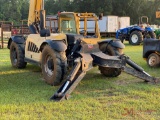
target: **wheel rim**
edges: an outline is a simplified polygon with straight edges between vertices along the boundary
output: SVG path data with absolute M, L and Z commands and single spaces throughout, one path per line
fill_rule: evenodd
M 131 38 L 131 39 L 133 43 L 137 43 L 138 39 L 138 36 L 135 34 L 133 34 Z
M 46 57 L 44 66 L 45 70 L 46 73 L 49 77 L 53 75 L 54 66 L 53 62 L 53 58 L 49 55 L 46 56 L 48 57 Z
M 18 60 L 17 59 L 17 52 L 15 48 L 13 48 L 12 52 L 12 56 L 13 64 L 16 65 Z
M 149 64 L 150 66 L 154 66 L 156 62 L 156 57 L 155 56 L 151 56 L 149 60 Z

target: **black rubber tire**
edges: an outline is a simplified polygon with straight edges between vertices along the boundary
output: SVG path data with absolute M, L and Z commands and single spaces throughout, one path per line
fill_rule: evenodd
M 124 39 L 121 34 L 120 36 L 119 34 L 118 39 L 120 39 L 123 44 L 124 40 Z
M 28 63 L 24 61 L 24 57 L 25 57 L 24 53 L 20 45 L 15 43 L 16 42 L 12 42 L 10 46 L 10 58 L 12 66 L 16 68 L 25 68 L 27 64 Z
M 60 84 L 62 81 L 66 72 L 67 68 L 67 61 L 66 57 L 65 52 L 59 52 L 54 50 L 48 45 L 46 45 L 43 50 L 42 53 L 42 64 L 41 62 L 42 72 L 43 76 L 46 83 L 52 85 L 56 86 Z
M 99 69 L 101 73 L 102 74 L 107 77 L 116 77 L 120 75 L 121 73 L 121 69 L 117 68 L 112 68 L 99 66 Z M 122 53 L 122 50 L 120 49 L 116 49 L 118 48 L 114 49 L 111 45 L 107 45 L 107 47 L 105 51 L 103 51 L 104 53 L 112 56 L 119 55 L 123 54 Z
M 155 53 L 153 53 L 149 55 L 147 59 L 147 62 L 148 66 L 153 67 L 159 67 L 160 65 L 160 56 Z
M 143 40 L 143 37 L 142 32 L 138 31 L 134 31 L 130 34 L 129 43 L 132 45 L 140 45 Z
M 156 38 L 156 34 L 152 31 L 148 33 L 150 37 L 151 38 L 155 39 Z

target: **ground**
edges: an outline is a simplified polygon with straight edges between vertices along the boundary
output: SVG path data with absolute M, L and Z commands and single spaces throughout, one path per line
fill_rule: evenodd
M 100 74 L 97 67 L 88 72 L 84 79 L 80 83 L 77 87 L 73 92 L 70 99 L 65 101 L 59 102 L 50 101 L 49 99 L 54 93 L 58 88 L 58 87 L 49 86 L 43 81 L 40 68 L 34 65 L 28 64 L 27 65 L 26 69 L 16 69 L 11 67 L 9 55 L 9 50 L 6 48 L 0 50 L 0 107 L 0 119 L 5 120 L 11 119 L 12 120 L 32 119 L 65 120 L 95 120 L 99 119 L 104 120 L 111 120 L 115 119 L 122 120 L 150 120 L 148 119 L 156 120 L 160 120 L 160 96 L 160 84 L 148 84 L 143 82 L 143 80 L 134 77 L 125 73 L 123 73 L 119 76 L 115 78 L 107 78 Z M 144 68 L 146 72 L 156 77 L 160 77 L 160 68 L 148 68 L 146 61 L 142 57 L 142 45 L 138 46 L 132 46 L 125 42 L 126 47 L 124 51 L 129 57 L 139 65 Z

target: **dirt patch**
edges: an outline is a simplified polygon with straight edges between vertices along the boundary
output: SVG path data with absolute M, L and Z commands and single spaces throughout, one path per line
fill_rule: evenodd
M 136 78 L 135 79 L 129 80 L 119 80 L 115 81 L 115 84 L 118 85 L 123 85 L 121 86 L 130 84 L 135 83 L 143 83 L 143 80 Z

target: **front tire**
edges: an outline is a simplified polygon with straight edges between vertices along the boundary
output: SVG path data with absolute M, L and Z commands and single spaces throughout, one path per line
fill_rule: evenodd
M 129 43 L 132 45 L 141 45 L 139 44 L 143 41 L 143 37 L 142 32 L 138 31 L 133 31 L 130 35 Z
M 152 55 L 151 53 L 147 59 L 147 62 L 148 66 L 153 67 L 159 67 L 160 65 L 160 56 L 155 53 L 152 53 Z
M 10 48 L 10 58 L 12 66 L 16 68 L 25 68 L 27 63 L 24 61 L 24 52 L 22 47 L 20 46 L 22 45 L 17 44 L 14 42 L 12 42 Z
M 66 67 L 67 63 L 66 65 L 67 62 L 65 52 L 59 52 L 54 50 L 48 45 L 46 45 L 43 50 L 42 53 L 42 61 L 41 65 L 42 67 L 42 72 L 45 82 L 51 85 L 57 86 L 58 85 L 62 82 L 63 79 L 66 72 L 67 66 Z
M 121 73 L 121 69 L 119 68 L 112 68 L 99 66 L 99 69 L 101 73 L 102 74 L 107 77 L 116 77 L 120 75 Z M 112 56 L 121 55 L 123 53 L 122 49 L 115 48 L 110 45 L 107 45 L 107 48 L 104 48 L 107 50 L 103 51 L 104 53 L 109 55 Z M 105 49 L 103 48 L 102 48 L 103 50 Z

